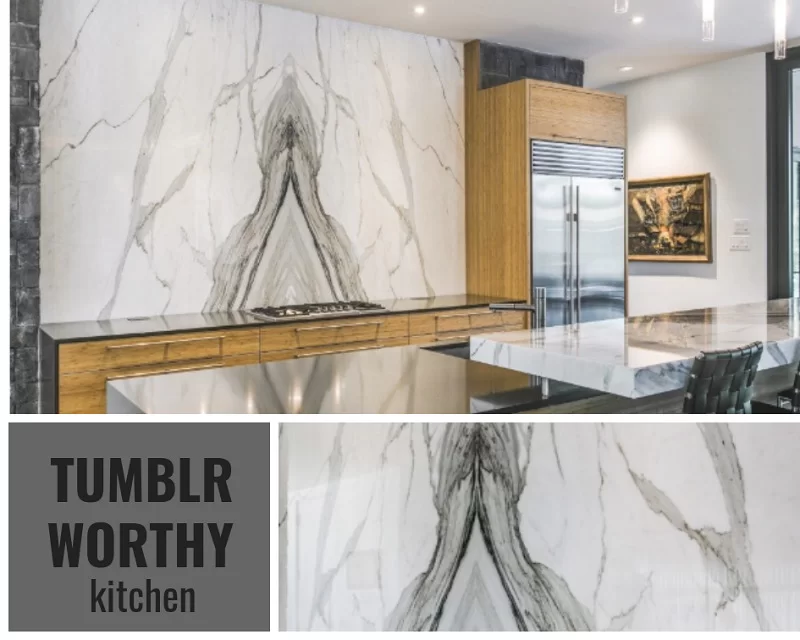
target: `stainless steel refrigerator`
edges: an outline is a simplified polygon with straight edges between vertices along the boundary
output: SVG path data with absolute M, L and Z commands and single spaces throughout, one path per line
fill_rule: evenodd
M 625 149 L 535 140 L 531 143 L 532 172 L 531 189 L 531 240 L 532 298 L 540 309 L 537 325 L 553 326 L 624 317 L 626 293 L 625 264 L 626 260 L 625 241 Z

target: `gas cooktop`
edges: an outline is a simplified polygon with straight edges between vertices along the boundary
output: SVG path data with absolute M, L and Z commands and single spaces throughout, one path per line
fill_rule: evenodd
M 305 317 L 345 315 L 367 313 L 377 313 L 386 311 L 386 308 L 378 304 L 360 301 L 353 301 L 349 302 L 340 302 L 322 303 L 255 308 L 248 312 L 263 319 L 278 320 Z

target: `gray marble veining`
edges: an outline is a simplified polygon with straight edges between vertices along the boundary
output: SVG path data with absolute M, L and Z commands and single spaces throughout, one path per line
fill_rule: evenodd
M 800 299 L 785 299 L 766 302 L 588 323 L 578 325 L 477 336 L 471 339 L 470 353 L 473 360 L 629 398 L 641 398 L 684 388 L 694 357 L 702 351 L 737 348 L 756 341 L 762 341 L 766 348 L 758 369 L 765 370 L 800 362 Z
M 42 261 L 42 320 L 52 322 L 235 310 L 256 306 L 362 298 L 390 299 L 458 293 L 465 290 L 463 88 L 463 47 L 458 43 L 307 14 L 245 0 L 41 0 Z
M 800 432 L 793 424 L 517 424 L 495 423 L 445 424 L 314 424 L 281 425 L 280 550 L 283 628 L 290 630 L 699 630 L 800 630 L 800 547 L 797 543 L 800 491 L 795 461 L 800 453 Z

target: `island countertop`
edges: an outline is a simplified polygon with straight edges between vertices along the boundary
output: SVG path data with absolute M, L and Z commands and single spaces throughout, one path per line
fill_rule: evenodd
M 586 396 L 588 391 L 550 382 L 547 397 L 543 398 L 542 389 L 530 376 L 415 347 L 397 347 L 242 366 L 202 370 L 114 380 L 107 383 L 107 412 L 112 413 L 184 414 L 434 414 L 507 413 L 529 410 Z
M 161 334 L 268 326 L 282 324 L 344 318 L 362 315 L 357 313 L 328 316 L 295 317 L 275 320 L 266 320 L 245 311 L 221 311 L 215 312 L 178 314 L 58 323 L 47 323 L 40 326 L 41 332 L 48 338 L 56 343 L 77 342 L 131 337 L 152 336 Z M 515 300 L 466 294 L 373 301 L 386 308 L 376 315 L 387 315 L 472 308 L 486 306 L 495 303 L 515 302 Z
M 795 298 L 597 322 L 471 337 L 470 356 L 472 360 L 628 398 L 643 398 L 684 388 L 693 360 L 700 352 L 736 348 L 759 340 L 766 346 L 758 370 L 764 370 L 800 362 L 800 299 Z

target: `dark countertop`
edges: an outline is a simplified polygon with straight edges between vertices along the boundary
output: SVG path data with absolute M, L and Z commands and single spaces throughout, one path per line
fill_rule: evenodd
M 171 333 L 268 326 L 325 319 L 324 317 L 296 318 L 274 321 L 264 320 L 242 311 L 198 313 L 115 319 L 103 321 L 89 321 L 43 324 L 40 328 L 43 333 L 56 343 L 89 341 L 115 338 L 136 337 Z M 507 298 L 497 298 L 462 294 L 420 298 L 374 301 L 384 306 L 388 310 L 375 315 L 396 314 L 487 306 L 492 303 L 515 302 Z M 353 317 L 361 314 L 332 315 L 329 319 Z
M 535 378 L 522 374 L 417 347 L 398 347 L 243 366 L 167 374 L 110 381 L 106 386 L 110 413 L 183 414 L 414 414 L 513 413 L 576 400 L 594 393 L 557 383 L 549 382 L 550 399 L 544 399 Z

